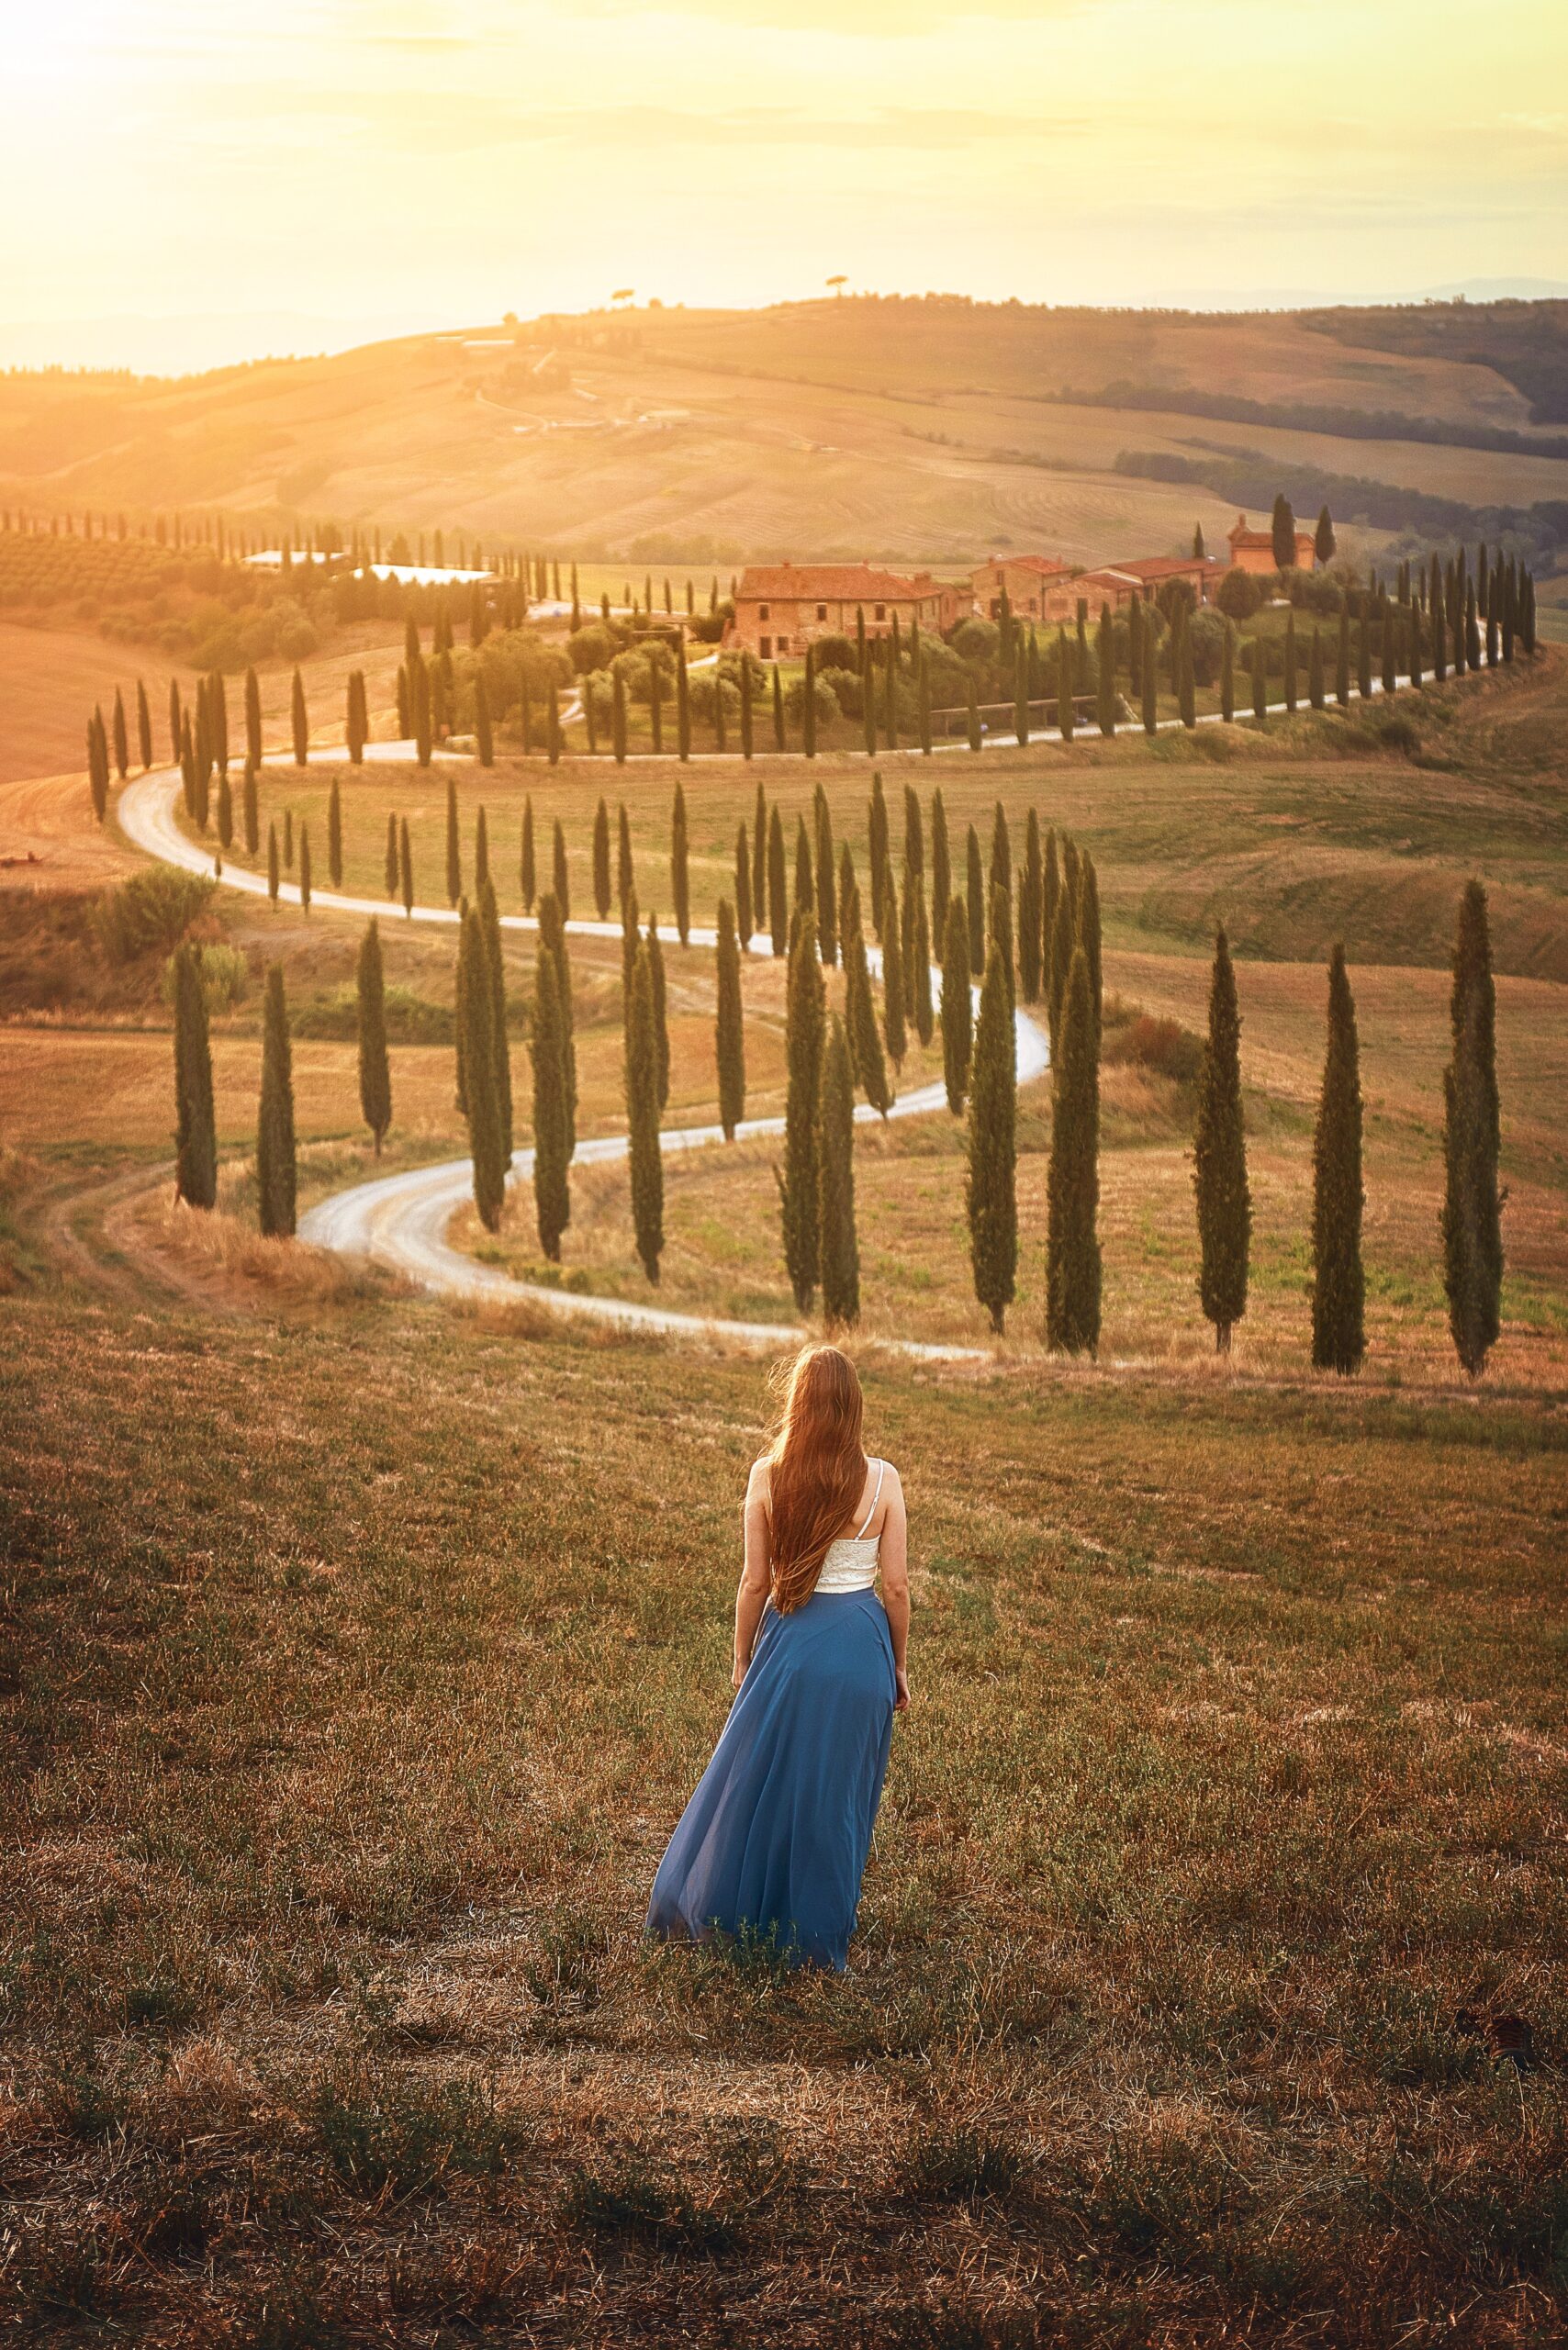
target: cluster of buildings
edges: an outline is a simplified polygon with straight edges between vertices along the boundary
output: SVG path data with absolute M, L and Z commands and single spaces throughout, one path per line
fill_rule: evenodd
M 814 565 L 781 565 L 746 567 L 734 590 L 734 618 L 726 641 L 767 661 L 802 655 L 808 644 L 830 635 L 854 636 L 862 621 L 867 636 L 886 637 L 895 625 L 907 636 L 913 625 L 944 634 L 967 617 L 999 618 L 1004 601 L 1021 623 L 1072 623 L 1081 600 L 1093 619 L 1103 606 L 1123 610 L 1137 598 L 1153 598 L 1173 580 L 1189 584 L 1199 605 L 1209 603 L 1218 581 L 1232 565 L 1255 574 L 1276 569 L 1271 531 L 1251 529 L 1243 514 L 1228 534 L 1229 563 L 1204 554 L 1145 557 L 1084 570 L 1047 555 L 992 556 L 960 581 L 937 580 L 928 570 L 908 576 L 865 563 Z M 1296 532 L 1296 563 L 1304 570 L 1315 567 L 1314 533 Z

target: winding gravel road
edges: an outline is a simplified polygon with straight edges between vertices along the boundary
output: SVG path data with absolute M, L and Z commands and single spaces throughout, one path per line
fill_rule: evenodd
M 688 1314 L 635 1301 L 582 1294 L 523 1282 L 454 1248 L 445 1237 L 454 1216 L 471 1196 L 472 1163 L 465 1157 L 373 1180 L 321 1200 L 300 1219 L 299 1237 L 311 1245 L 388 1266 L 432 1294 L 503 1303 L 528 1303 L 616 1326 L 675 1336 L 721 1338 L 731 1343 L 776 1348 L 803 1335 L 795 1326 L 739 1322 Z M 226 864 L 183 834 L 174 814 L 182 784 L 178 768 L 154 769 L 124 787 L 118 803 L 118 822 L 127 837 L 154 858 L 255 896 L 267 895 L 265 876 Z M 1040 1027 L 1021 1010 L 1015 1014 L 1018 1082 L 1035 1080 L 1048 1068 L 1048 1044 Z M 660 1143 L 665 1155 L 723 1145 L 722 1127 L 710 1125 L 663 1132 Z M 939 1081 L 901 1095 L 889 1114 L 897 1119 L 945 1110 L 946 1089 Z M 312 889 L 312 908 L 386 918 L 387 902 Z M 611 1136 L 579 1142 L 574 1164 L 606 1164 L 627 1156 L 626 1136 Z M 984 1349 L 896 1341 L 901 1351 L 932 1360 L 985 1360 Z M 746 1120 L 737 1129 L 737 1139 L 782 1135 L 783 1117 Z M 619 923 L 572 921 L 567 934 L 620 941 Z M 459 917 L 452 908 L 415 906 L 410 919 L 453 926 Z M 508 1189 L 532 1181 L 532 1151 L 515 1153 Z M 532 917 L 503 913 L 504 929 L 536 931 Z M 692 927 L 691 945 L 716 947 L 714 929 Z M 407 745 L 381 744 L 371 751 L 384 759 L 407 757 Z M 872 1123 L 879 1113 L 862 1102 L 854 1111 L 857 1123 Z M 298 904 L 297 883 L 280 884 L 280 900 Z M 771 942 L 759 935 L 751 951 L 771 955 Z

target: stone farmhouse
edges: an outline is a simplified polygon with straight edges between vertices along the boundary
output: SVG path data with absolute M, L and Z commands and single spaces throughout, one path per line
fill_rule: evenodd
M 726 644 L 751 652 L 763 661 L 803 655 L 809 644 L 829 635 L 855 637 L 861 614 L 868 637 L 890 636 L 895 621 L 904 635 L 917 621 L 921 629 L 944 633 L 966 615 L 969 599 L 960 588 L 935 579 L 927 570 L 909 577 L 866 563 L 828 565 L 783 565 L 745 568 L 734 593 L 734 619 L 726 632 Z
M 1103 605 L 1115 611 L 1126 609 L 1138 596 L 1152 601 L 1172 579 L 1186 582 L 1199 605 L 1210 603 L 1215 589 L 1227 566 L 1215 558 L 1204 556 L 1137 558 L 1067 577 L 1052 588 L 1046 600 L 1044 618 L 1060 624 L 1075 621 L 1079 601 L 1086 602 L 1090 621 L 1097 620 Z
M 1000 617 L 1003 592 L 1013 613 L 1023 620 L 1045 617 L 1047 591 L 1070 576 L 1070 565 L 1059 558 L 1037 555 L 1003 557 L 992 556 L 972 573 L 973 612 L 994 621 Z
M 1271 573 L 1277 569 L 1271 530 L 1266 527 L 1259 530 L 1249 529 L 1246 514 L 1241 512 L 1227 536 L 1233 564 L 1242 571 L 1253 574 Z M 1298 528 L 1295 532 L 1296 566 L 1309 572 L 1316 567 L 1315 532 Z

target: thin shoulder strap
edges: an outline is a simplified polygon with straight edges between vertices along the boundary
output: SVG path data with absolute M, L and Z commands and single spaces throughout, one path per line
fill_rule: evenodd
M 863 1539 L 876 1512 L 881 1491 L 886 1463 L 879 1459 L 877 1465 L 878 1471 L 877 1479 L 871 1503 L 864 1521 L 855 1539 Z

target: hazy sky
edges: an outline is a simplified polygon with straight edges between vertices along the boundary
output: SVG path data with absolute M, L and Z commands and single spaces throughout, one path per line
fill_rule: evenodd
M 18 0 L 6 11 L 0 326 L 141 316 L 218 320 L 218 339 L 301 319 L 408 329 L 599 302 L 622 285 L 666 300 L 745 302 L 814 294 L 838 270 L 858 286 L 1063 301 L 1131 302 L 1265 291 L 1370 297 L 1473 277 L 1568 275 L 1568 6 L 1563 0 L 1318 0 L 1307 8 L 1249 0 Z

